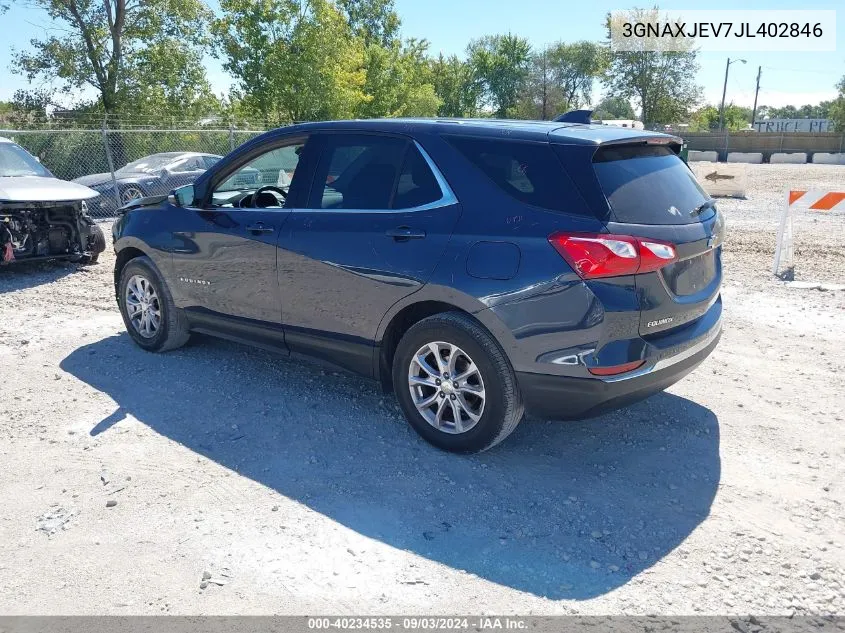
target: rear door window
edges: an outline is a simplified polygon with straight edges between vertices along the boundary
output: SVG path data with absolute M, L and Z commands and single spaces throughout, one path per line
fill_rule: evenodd
M 392 210 L 411 209 L 441 200 L 443 194 L 436 178 L 414 143 L 402 138 L 359 134 L 339 134 L 326 136 L 309 203 L 309 208 L 371 210 Z
M 699 185 L 691 171 L 673 151 L 665 146 L 645 145 L 601 147 L 593 157 L 593 165 L 601 187 L 617 222 L 639 224 L 685 224 L 698 222 L 712 216 L 715 211 L 709 209 L 699 214 L 694 211 L 710 198 Z
M 592 211 L 585 205 L 577 190 L 549 144 L 466 137 L 447 137 L 447 141 L 477 167 L 505 193 L 521 202 L 541 208 L 581 215 L 593 215 Z
M 384 210 L 390 208 L 394 190 L 408 144 L 407 140 L 379 136 L 339 134 L 327 137 L 315 177 L 309 206 L 313 208 L 332 209 Z
M 409 209 L 438 201 L 443 195 L 437 180 L 423 157 L 414 145 L 409 145 L 398 180 L 392 206 L 393 209 Z

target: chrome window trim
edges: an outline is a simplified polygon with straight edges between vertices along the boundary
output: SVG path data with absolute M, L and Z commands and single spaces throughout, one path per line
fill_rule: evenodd
M 444 177 L 430 156 L 418 142 L 414 139 L 413 144 L 421 154 L 432 172 L 440 188 L 442 196 L 439 200 L 407 209 L 391 210 L 394 211 L 412 211 L 432 209 L 457 204 L 457 199 Z
M 458 200 L 445 178 L 427 152 L 416 140 L 412 139 L 414 145 L 420 153 L 434 176 L 441 192 L 441 197 L 437 200 L 413 207 L 397 209 L 350 209 L 312 208 L 296 208 L 295 212 L 321 212 L 364 213 L 389 213 L 396 214 L 432 210 L 457 204 Z

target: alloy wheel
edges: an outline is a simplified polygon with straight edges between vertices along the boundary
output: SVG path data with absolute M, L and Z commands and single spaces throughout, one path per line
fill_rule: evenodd
M 158 332 L 161 326 L 161 305 L 155 289 L 150 281 L 142 275 L 134 275 L 128 281 L 125 292 L 125 302 L 128 318 L 136 332 L 145 338 L 153 338 Z
M 486 397 L 483 379 L 477 366 L 465 351 L 451 343 L 436 341 L 422 346 L 414 355 L 410 363 L 408 374 L 408 384 L 414 405 L 426 421 L 435 428 L 448 434 L 458 434 L 468 432 L 479 422 L 484 410 Z
M 124 205 L 128 203 L 135 199 L 143 197 L 143 193 L 138 187 L 130 186 L 123 189 L 121 193 L 121 201 Z

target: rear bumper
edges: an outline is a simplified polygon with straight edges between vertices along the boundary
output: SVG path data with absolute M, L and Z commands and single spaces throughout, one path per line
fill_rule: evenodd
M 674 384 L 695 369 L 716 348 L 721 336 L 721 320 L 705 334 L 697 338 L 678 352 L 669 356 L 662 355 L 658 360 L 641 369 L 623 375 L 604 378 L 578 378 L 526 372 L 517 372 L 517 377 L 527 411 L 533 415 L 546 418 L 563 419 L 574 419 L 590 417 L 637 402 Z

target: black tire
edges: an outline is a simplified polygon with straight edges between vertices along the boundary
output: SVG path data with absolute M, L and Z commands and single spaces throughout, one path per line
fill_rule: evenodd
M 99 256 L 106 248 L 106 242 L 104 234 L 100 226 L 93 224 L 89 226 L 90 237 L 89 238 L 88 250 L 90 254 L 82 257 L 81 262 L 83 264 L 93 264 L 97 263 Z
M 392 373 L 394 391 L 404 414 L 409 423 L 426 441 L 443 450 L 460 453 L 473 453 L 487 450 L 505 439 L 516 427 L 523 417 L 524 407 L 513 370 L 504 352 L 494 338 L 476 321 L 469 316 L 459 312 L 446 312 L 429 317 L 412 326 L 401 339 L 394 355 Z M 461 433 L 449 433 L 437 428 L 427 421 L 416 407 L 409 386 L 409 372 L 414 355 L 425 345 L 433 342 L 442 342 L 456 345 L 470 357 L 479 371 L 485 389 L 486 397 L 480 419 L 468 430 Z
M 118 304 L 127 331 L 137 345 L 148 351 L 163 352 L 181 347 L 188 341 L 190 334 L 186 317 L 183 311 L 175 306 L 168 286 L 150 259 L 145 256 L 130 260 L 122 269 L 118 286 Z M 126 302 L 126 291 L 128 283 L 135 276 L 140 276 L 150 282 L 158 298 L 158 305 L 161 315 L 159 327 L 151 337 L 145 337 L 138 331 L 129 318 Z

